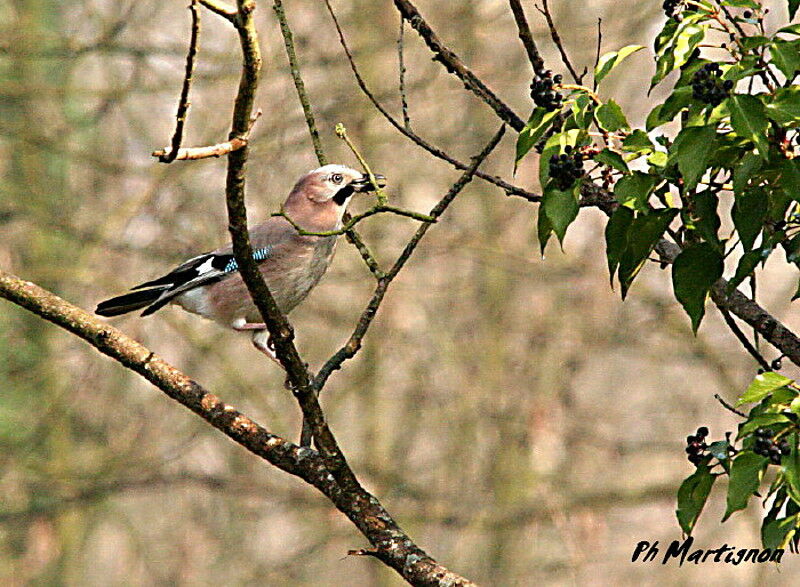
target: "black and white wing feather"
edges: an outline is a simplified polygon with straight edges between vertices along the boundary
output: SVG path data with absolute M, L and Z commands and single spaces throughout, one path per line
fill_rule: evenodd
M 238 265 L 232 253 L 224 251 L 209 253 L 205 253 L 190 259 L 162 277 L 135 286 L 131 292 L 105 301 L 99 304 L 95 312 L 103 316 L 115 316 L 143 308 L 142 316 L 150 315 L 164 306 L 177 296 L 196 287 L 213 283 L 238 270 Z M 272 247 L 268 246 L 254 250 L 254 260 L 265 260 L 270 254 Z

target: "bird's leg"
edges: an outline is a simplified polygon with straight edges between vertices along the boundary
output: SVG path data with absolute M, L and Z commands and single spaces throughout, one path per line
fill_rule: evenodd
M 276 355 L 270 335 L 265 324 L 253 323 L 245 324 L 240 327 L 235 327 L 236 330 L 253 331 L 252 341 L 255 348 L 265 354 L 283 368 Z

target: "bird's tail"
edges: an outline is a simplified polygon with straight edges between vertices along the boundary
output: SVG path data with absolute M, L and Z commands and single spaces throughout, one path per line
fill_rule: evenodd
M 95 313 L 99 315 L 109 317 L 123 314 L 140 309 L 149 305 L 156 301 L 169 287 L 158 287 L 154 288 L 136 291 L 112 298 L 102 302 L 96 308 Z

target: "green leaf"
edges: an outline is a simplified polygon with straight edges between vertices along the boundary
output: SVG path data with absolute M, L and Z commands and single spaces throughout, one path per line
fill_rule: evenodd
M 760 6 L 753 0 L 725 0 L 721 3 L 728 6 L 743 8 L 749 8 L 755 10 L 759 10 Z
M 596 110 L 595 115 L 599 125 L 607 131 L 614 132 L 623 128 L 630 128 L 628 123 L 620 106 L 612 99 L 610 99 Z
M 612 288 L 614 275 L 619 265 L 620 258 L 627 246 L 629 229 L 634 218 L 634 212 L 629 208 L 620 205 L 612 214 L 605 228 L 606 253 L 610 276 L 610 281 Z
M 620 259 L 618 274 L 622 298 L 625 299 L 630 286 L 646 260 L 671 222 L 677 214 L 679 210 L 670 208 L 650 212 L 648 215 L 641 214 L 635 218 L 630 227 L 627 246 Z
M 770 52 L 773 62 L 788 79 L 792 79 L 795 75 L 795 72 L 800 71 L 800 40 L 785 41 L 777 39 L 770 48 Z
M 565 234 L 568 227 L 577 217 L 579 209 L 579 201 L 580 183 L 576 182 L 575 186 L 569 190 L 563 191 L 555 187 L 551 181 L 545 187 L 541 205 L 553 230 L 562 246 Z
M 693 474 L 684 480 L 678 491 L 677 498 L 677 508 L 676 513 L 681 528 L 684 533 L 690 535 L 704 507 L 717 476 L 712 474 L 707 464 L 701 464 Z
M 764 160 L 768 159 L 768 152 L 769 148 L 766 136 L 768 125 L 764 107 L 761 101 L 755 97 L 749 95 L 735 94 L 727 101 L 731 114 L 731 123 L 737 136 L 753 141 L 757 148 L 759 154 Z
M 620 154 L 606 147 L 592 158 L 597 162 L 606 165 L 624 173 L 630 173 L 629 167 Z
M 731 213 L 734 224 L 743 246 L 746 251 L 751 250 L 757 237 L 761 230 L 767 214 L 769 202 L 767 193 L 762 187 L 735 193 L 735 201 Z
M 719 199 L 716 193 L 710 190 L 706 190 L 696 194 L 693 198 L 693 209 L 694 215 L 691 220 L 691 224 L 697 232 L 706 241 L 714 245 L 717 250 L 721 250 L 721 244 L 719 240 L 718 233 L 721 223 L 717 209 Z
M 763 160 L 754 152 L 747 152 L 741 159 L 738 165 L 735 165 L 733 171 L 733 188 L 736 193 L 744 192 L 751 177 L 761 169 L 763 165 Z
M 798 514 L 776 519 L 765 518 L 762 525 L 761 534 L 762 544 L 763 548 L 773 550 L 781 547 L 790 540 L 796 531 L 796 526 L 798 519 Z
M 800 201 L 800 159 L 795 158 L 793 159 L 783 159 L 778 167 L 780 174 L 777 179 L 777 183 L 781 190 L 789 197 L 796 201 Z
M 768 462 L 767 458 L 755 454 L 749 451 L 743 451 L 734 458 L 732 463 L 727 498 L 727 508 L 722 521 L 726 521 L 732 513 L 746 508 L 748 500 L 757 492 L 760 484 L 762 473 Z
M 632 54 L 642 49 L 642 45 L 628 45 L 617 51 L 604 54 L 598 61 L 594 74 L 595 84 L 599 84 L 605 77 L 625 59 Z
M 747 421 L 740 425 L 737 437 L 737 440 L 742 438 L 750 434 L 759 428 L 781 423 L 786 423 L 790 422 L 789 418 L 782 414 L 772 413 L 770 414 L 762 414 L 751 417 Z
M 528 122 L 518 136 L 516 147 L 515 170 L 517 164 L 541 138 L 552 124 L 553 120 L 558 113 L 557 110 L 547 112 L 544 108 L 537 107 L 533 112 Z
M 643 211 L 647 209 L 647 201 L 655 185 L 656 178 L 648 174 L 639 171 L 635 171 L 630 175 L 622 177 L 616 184 L 614 188 L 614 192 L 615 196 L 621 205 L 638 210 Z
M 678 168 L 684 179 L 685 190 L 693 190 L 707 169 L 707 163 L 715 147 L 716 129 L 712 124 L 707 126 L 696 126 L 684 128 L 677 136 L 670 153 L 677 160 Z
M 765 111 L 767 116 L 782 125 L 793 127 L 800 125 L 800 87 L 796 86 L 792 86 L 788 88 L 781 88 L 777 90 L 772 101 L 766 104 Z
M 762 258 L 762 253 L 760 248 L 745 253 L 739 260 L 734 276 L 730 279 L 727 285 L 727 290 L 729 295 L 755 270 Z
M 673 120 L 678 113 L 689 105 L 692 101 L 692 88 L 688 86 L 677 87 L 670 96 L 665 101 L 654 108 L 648 116 L 646 122 L 646 130 L 649 132 L 655 128 Z
M 540 253 L 543 258 L 546 246 L 553 231 L 552 226 L 549 221 L 546 214 L 540 204 L 538 211 L 537 226 L 537 235 L 540 247 Z
M 793 34 L 800 36 L 800 23 L 796 23 L 784 27 L 778 30 L 777 33 Z M 790 4 L 800 5 L 800 0 L 789 0 Z M 790 18 L 793 18 L 793 14 Z
M 691 319 L 693 333 L 696 333 L 705 312 L 705 303 L 712 285 L 723 275 L 723 256 L 709 243 L 703 242 L 691 245 L 683 250 L 674 261 L 672 268 L 672 278 L 675 296 Z
M 771 393 L 789 384 L 793 383 L 793 380 L 773 372 L 765 372 L 756 376 L 747 389 L 738 400 L 736 405 L 740 406 L 747 403 L 757 403 Z
M 658 167 L 666 167 L 668 160 L 668 154 L 662 151 L 653 151 L 647 158 L 647 162 L 651 165 Z
M 712 443 L 708 446 L 708 450 L 711 455 L 721 461 L 727 460 L 730 456 L 728 449 L 732 445 L 726 440 L 720 440 Z
M 655 150 L 655 147 L 647 134 L 640 129 L 635 129 L 622 141 L 622 149 L 624 152 L 645 153 L 649 153 Z
M 707 19 L 706 15 L 699 13 L 685 13 L 681 23 L 676 23 L 673 18 L 668 20 L 661 34 L 657 37 L 655 45 L 656 55 L 656 71 L 651 81 L 650 89 L 662 81 L 667 74 L 686 63 L 695 48 L 702 40 L 709 25 L 708 22 L 699 22 Z

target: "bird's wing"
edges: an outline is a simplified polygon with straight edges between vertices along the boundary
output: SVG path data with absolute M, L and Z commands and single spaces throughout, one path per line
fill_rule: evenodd
M 228 245 L 215 251 L 199 255 L 185 262 L 169 273 L 156 279 L 140 284 L 132 289 L 156 288 L 162 290 L 157 299 L 145 309 L 141 316 L 149 315 L 161 308 L 177 296 L 198 286 L 207 285 L 225 278 L 238 271 L 238 265 L 232 252 L 232 245 Z M 279 247 L 297 233 L 284 218 L 274 217 L 264 223 L 254 226 L 250 233 L 254 260 L 261 262 L 271 257 L 275 248 Z

